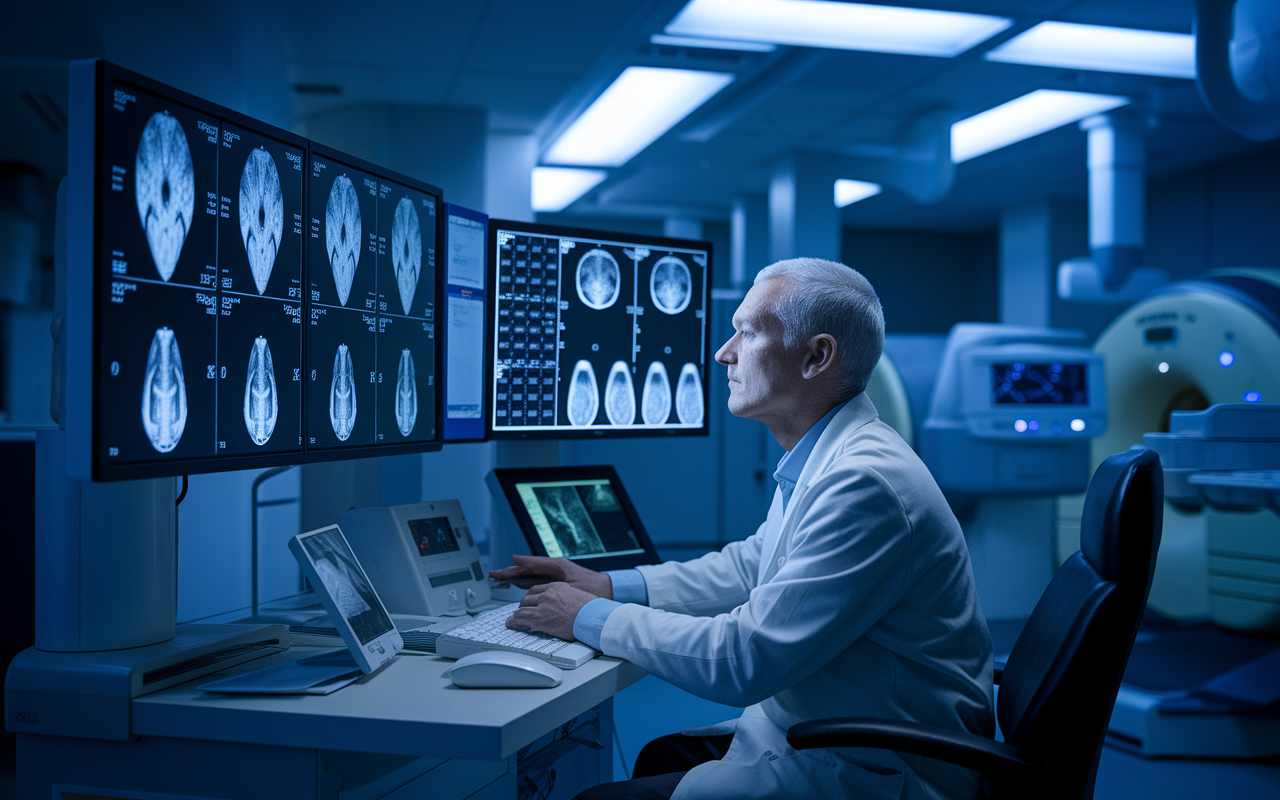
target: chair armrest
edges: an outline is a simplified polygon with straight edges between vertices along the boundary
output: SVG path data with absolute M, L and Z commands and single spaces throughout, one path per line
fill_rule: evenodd
M 797 750 L 824 747 L 863 747 L 894 750 L 938 759 L 973 769 L 984 774 L 998 786 L 1009 787 L 1036 783 L 1047 776 L 1047 767 L 1041 763 L 1027 759 L 1013 746 L 974 734 L 904 721 L 868 718 L 829 718 L 798 723 L 789 729 L 786 740 Z

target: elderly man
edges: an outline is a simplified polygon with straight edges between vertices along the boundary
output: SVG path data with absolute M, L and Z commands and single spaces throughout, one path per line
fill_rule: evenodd
M 864 389 L 883 348 L 884 326 L 880 302 L 867 279 L 841 263 L 798 258 L 763 269 L 733 317 L 735 333 L 715 357 L 728 368 L 731 413 L 764 422 L 786 452 L 775 471 L 778 487 L 766 520 L 752 536 L 695 560 L 601 574 L 561 559 L 516 557 L 516 566 L 492 573 L 499 580 L 540 574 L 557 580 L 532 588 L 506 624 L 582 641 L 699 696 L 746 709 L 737 721 L 650 742 L 637 761 L 635 779 L 588 789 L 583 798 L 972 797 L 980 787 L 974 772 L 891 750 L 792 750 L 784 739 L 787 728 L 801 721 L 834 716 L 897 718 L 992 736 L 992 650 L 960 528 L 928 470 L 894 430 L 880 421 Z

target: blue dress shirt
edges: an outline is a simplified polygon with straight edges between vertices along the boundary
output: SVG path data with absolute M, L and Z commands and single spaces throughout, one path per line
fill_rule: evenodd
M 573 625 L 573 634 L 576 639 L 599 651 L 603 628 L 610 614 L 623 603 L 648 604 L 647 586 L 641 573 L 637 569 L 606 571 L 612 582 L 613 600 L 598 598 L 591 600 L 578 612 Z M 836 414 L 847 404 L 847 399 L 833 408 L 811 427 L 791 451 L 785 453 L 778 463 L 774 475 L 781 491 L 784 510 L 811 453 L 820 437 Z

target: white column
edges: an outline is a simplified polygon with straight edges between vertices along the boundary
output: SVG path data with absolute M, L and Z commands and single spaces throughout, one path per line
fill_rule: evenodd
M 836 158 L 826 154 L 797 151 L 782 158 L 775 167 L 769 189 L 769 208 L 770 230 L 769 251 L 771 261 L 800 257 L 814 257 L 839 261 L 841 246 L 840 214 L 834 203 L 834 181 L 836 177 Z

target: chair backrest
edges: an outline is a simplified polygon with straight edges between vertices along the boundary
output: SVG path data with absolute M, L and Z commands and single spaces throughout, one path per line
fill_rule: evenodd
M 1062 565 L 1040 599 L 1010 655 L 1000 685 L 997 714 L 1006 741 L 1048 764 L 1052 776 L 1043 797 L 1091 798 L 1098 761 L 1111 712 L 1149 592 L 1162 525 L 1163 479 L 1159 459 L 1153 451 L 1137 449 L 1110 456 L 1097 469 L 1088 488 L 1081 528 L 1081 549 Z

